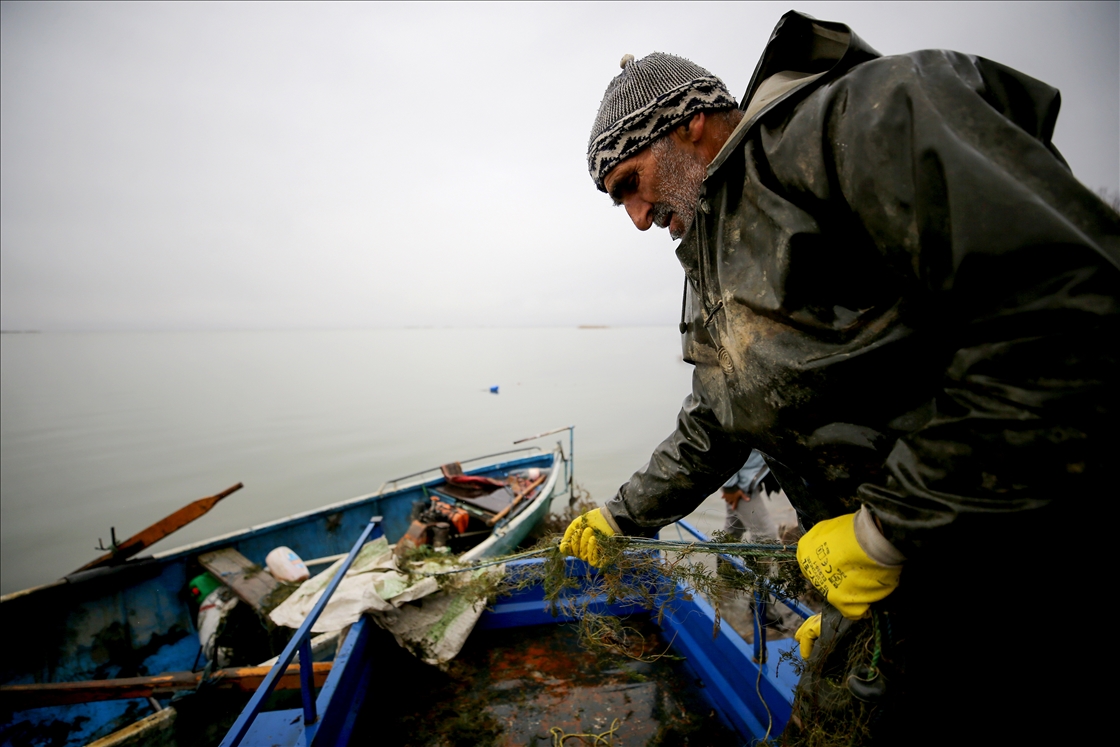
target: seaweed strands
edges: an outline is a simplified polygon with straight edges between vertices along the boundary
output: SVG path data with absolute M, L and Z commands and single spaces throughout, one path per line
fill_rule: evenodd
M 687 599 L 694 593 L 701 593 L 716 610 L 716 625 L 713 636 L 719 632 L 721 603 L 742 592 L 771 594 L 781 599 L 795 599 L 809 589 L 796 564 L 796 545 L 786 544 L 726 542 L 719 541 L 693 542 L 616 536 L 602 537 L 603 559 L 598 569 L 588 568 L 585 573 L 573 573 L 573 561 L 559 551 L 559 535 L 546 538 L 533 549 L 496 559 L 460 566 L 445 555 L 446 569 L 423 571 L 438 580 L 515 560 L 539 558 L 542 562 L 507 566 L 504 576 L 477 574 L 466 583 L 455 583 L 456 593 L 466 595 L 468 602 L 484 599 L 491 604 L 502 594 L 540 584 L 554 615 L 573 619 L 579 624 L 581 637 L 587 647 L 649 662 L 666 654 L 649 652 L 640 634 L 615 616 L 600 614 L 599 609 L 616 605 L 653 614 L 658 621 L 677 599 Z M 692 562 L 697 556 L 735 556 L 742 561 L 743 571 L 729 563 L 711 564 Z
M 541 562 L 507 565 L 505 575 L 478 576 L 458 587 L 458 591 L 491 603 L 504 593 L 540 583 L 555 615 L 571 618 L 577 624 L 581 644 L 587 651 L 644 662 L 673 657 L 669 652 L 672 642 L 649 641 L 631 619 L 603 614 L 603 607 L 617 604 L 659 618 L 679 600 L 699 592 L 709 601 L 716 614 L 714 636 L 719 630 L 721 605 L 744 593 L 770 594 L 780 599 L 800 599 L 812 590 L 796 563 L 796 544 L 723 542 L 727 535 L 717 534 L 710 543 L 621 537 L 602 537 L 603 561 L 598 569 L 587 567 L 560 553 L 557 534 L 545 539 L 534 548 L 506 557 L 464 567 L 445 555 L 447 567 L 430 573 L 441 579 L 518 559 L 537 558 Z M 810 660 L 803 662 L 795 650 L 782 655 L 779 665 L 789 662 L 802 677 L 791 720 L 780 740 L 785 745 L 803 747 L 865 744 L 890 727 L 890 695 L 877 695 L 887 677 L 894 691 L 902 674 L 897 631 L 891 632 L 893 614 L 885 607 L 866 620 L 848 621 L 826 605 L 824 631 Z M 743 564 L 698 562 L 716 556 L 739 558 Z M 769 732 L 759 744 L 773 744 Z M 855 689 L 848 682 L 856 677 Z

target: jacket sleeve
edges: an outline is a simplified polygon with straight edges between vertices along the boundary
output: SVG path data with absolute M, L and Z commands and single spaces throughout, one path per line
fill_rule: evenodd
M 911 556 L 949 526 L 986 522 L 981 518 L 1085 500 L 1106 486 L 1104 444 L 1114 442 L 1118 348 L 1120 217 L 1075 178 L 1050 141 L 1060 103 L 1056 89 L 990 61 L 949 52 L 930 51 L 866 62 L 813 94 L 782 122 L 763 129 L 768 157 L 781 188 L 803 204 L 824 205 L 830 225 L 873 243 L 885 262 L 898 269 L 899 282 L 912 286 L 909 322 L 928 345 L 938 347 L 946 367 L 918 408 L 895 419 L 895 438 L 880 476 L 859 486 L 857 495 L 881 517 L 887 537 Z
M 678 416 L 676 430 L 655 449 L 648 463 L 631 477 L 606 505 L 623 534 L 634 536 L 652 536 L 658 529 L 687 515 L 742 467 L 751 450 L 750 445 L 743 445 L 724 432 L 708 403 L 700 375 L 694 372 L 692 393 L 685 400 Z

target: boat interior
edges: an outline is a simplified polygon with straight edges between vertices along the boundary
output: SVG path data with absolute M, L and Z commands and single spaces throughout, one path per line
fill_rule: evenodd
M 312 576 L 344 556 L 375 513 L 386 537 L 393 543 L 411 534 L 418 544 L 443 545 L 456 554 L 483 547 L 494 555 L 512 550 L 530 529 L 528 512 L 548 514 L 548 501 L 538 500 L 546 490 L 556 489 L 556 454 L 522 449 L 519 454 L 493 459 L 465 472 L 458 462 L 392 482 L 373 493 L 169 551 L 75 573 L 55 583 L 4 598 L 5 618 L 37 620 L 23 632 L 24 642 L 0 663 L 0 681 L 5 687 L 74 685 L 69 700 L 60 695 L 5 697 L 0 743 L 84 745 L 166 708 L 174 698 L 179 712 L 194 708 L 182 700 L 183 682 L 142 697 L 106 697 L 103 693 L 88 701 L 89 683 L 157 678 L 167 673 L 192 676 L 191 690 L 210 675 L 196 625 L 201 599 L 193 580 L 209 571 L 242 602 L 224 619 L 219 646 L 232 654 L 221 664 L 228 668 L 255 668 L 280 654 L 293 631 L 271 625 L 266 613 L 299 584 L 277 582 L 264 570 L 266 555 L 283 545 L 305 559 Z M 228 681 L 214 692 L 209 710 L 216 725 L 228 700 L 233 717 L 256 686 L 232 687 Z M 330 661 L 338 647 L 338 637 L 316 644 L 315 661 Z M 271 696 L 282 704 L 288 696 L 282 689 Z M 182 728 L 194 729 L 187 719 Z

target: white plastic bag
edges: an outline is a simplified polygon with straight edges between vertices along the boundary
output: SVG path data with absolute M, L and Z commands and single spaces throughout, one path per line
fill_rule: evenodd
M 222 622 L 234 607 L 238 604 L 238 600 L 228 588 L 223 586 L 212 591 L 201 603 L 197 620 L 199 638 L 205 660 L 213 662 L 217 668 L 228 666 L 231 660 L 231 650 L 225 647 L 215 650 L 216 641 Z

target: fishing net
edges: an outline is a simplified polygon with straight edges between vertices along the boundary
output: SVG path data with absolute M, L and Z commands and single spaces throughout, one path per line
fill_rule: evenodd
M 487 605 L 514 591 L 540 585 L 554 615 L 574 620 L 586 649 L 646 662 L 673 656 L 668 647 L 652 649 L 639 629 L 622 617 L 601 613 L 603 602 L 650 614 L 657 621 L 679 601 L 700 593 L 711 605 L 715 614 L 714 638 L 723 620 L 722 610 L 734 601 L 757 594 L 772 600 L 803 600 L 816 594 L 800 572 L 794 544 L 737 542 L 733 537 L 717 531 L 710 542 L 602 536 L 603 559 L 597 571 L 576 563 L 559 551 L 560 537 L 570 518 L 562 516 L 536 545 L 524 551 L 501 558 L 461 566 L 455 557 L 423 549 L 407 557 L 403 567 L 413 566 L 469 602 L 484 601 Z M 896 636 L 890 612 L 880 611 L 866 620 L 849 621 L 826 604 L 821 635 L 808 662 L 801 660 L 796 647 L 783 654 L 776 666 L 789 665 L 801 676 L 791 719 L 779 743 L 793 747 L 870 744 L 882 729 L 893 685 L 901 673 L 893 642 Z M 507 563 L 505 574 L 482 574 L 482 569 Z M 537 559 L 535 563 L 507 564 L 522 559 Z M 585 505 L 570 512 L 577 515 Z M 771 744 L 768 738 L 758 744 Z
M 405 556 L 403 566 L 433 579 L 471 603 L 482 600 L 489 604 L 504 595 L 540 584 L 554 615 L 572 619 L 580 625 L 581 635 L 587 646 L 628 656 L 643 646 L 616 618 L 596 611 L 604 604 L 652 614 L 658 620 L 678 601 L 699 593 L 714 607 L 717 633 L 722 621 L 721 610 L 731 599 L 760 594 L 781 600 L 801 597 L 812 589 L 798 570 L 795 545 L 725 541 L 733 538 L 717 533 L 713 541 L 664 540 L 616 536 L 602 538 L 603 558 L 598 570 L 576 564 L 559 550 L 559 531 L 542 537 L 531 549 L 496 559 L 463 565 L 453 556 L 422 548 Z M 480 574 L 481 569 L 506 564 L 506 574 Z M 513 560 L 538 559 L 536 563 L 507 565 Z M 726 562 L 699 562 L 703 557 L 713 561 L 721 556 Z

